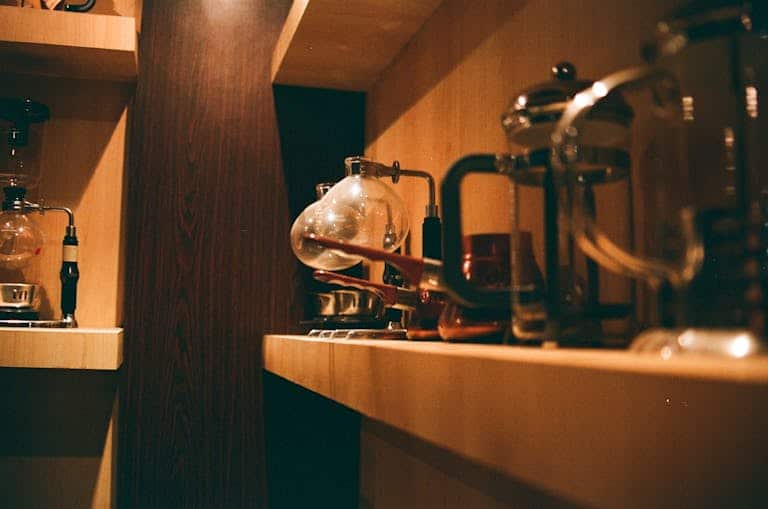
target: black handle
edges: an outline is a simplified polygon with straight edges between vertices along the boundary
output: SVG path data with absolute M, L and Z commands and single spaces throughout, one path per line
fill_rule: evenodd
M 77 300 L 77 285 L 79 278 L 79 271 L 77 261 L 77 251 L 79 242 L 74 233 L 74 226 L 70 225 L 63 241 L 62 260 L 62 265 L 60 273 L 61 289 L 61 301 L 62 319 L 74 318 Z
M 425 217 L 422 226 L 422 253 L 423 257 L 439 260 L 442 260 L 442 225 L 439 217 L 433 216 Z
M 442 212 L 444 221 L 443 242 L 443 252 L 444 256 L 443 269 L 443 274 L 445 282 L 451 295 L 465 306 L 509 309 L 511 304 L 510 289 L 481 289 L 471 284 L 466 280 L 462 271 L 463 258 L 460 185 L 465 176 L 471 173 L 492 174 L 499 174 L 496 165 L 496 156 L 492 154 L 473 154 L 464 157 L 455 162 L 448 171 L 441 184 Z
M 86 12 L 90 10 L 95 6 L 96 0 L 87 0 L 81 4 L 72 4 L 68 3 L 68 2 L 64 4 L 64 10 L 71 12 Z
M 79 279 L 79 272 L 77 262 L 68 262 L 63 262 L 60 274 L 61 286 L 61 308 L 63 317 L 73 316 L 76 308 L 77 294 L 77 283 Z

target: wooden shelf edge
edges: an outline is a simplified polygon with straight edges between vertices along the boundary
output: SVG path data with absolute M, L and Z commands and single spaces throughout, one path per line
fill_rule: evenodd
M 722 359 L 714 357 L 679 357 L 663 360 L 652 354 L 639 354 L 621 350 L 599 349 L 556 349 L 500 345 L 407 341 L 375 340 L 330 340 L 297 335 L 265 335 L 264 349 L 266 370 L 273 361 L 278 368 L 291 368 L 298 355 L 302 356 L 313 355 L 322 349 L 332 356 L 335 349 L 365 349 L 373 353 L 390 351 L 394 355 L 421 354 L 437 362 L 446 358 L 456 358 L 481 361 L 494 361 L 508 364 L 512 370 L 519 365 L 527 368 L 546 367 L 576 368 L 602 373 L 684 378 L 746 384 L 768 385 L 768 357 L 747 359 Z
M 0 367 L 8 368 L 74 369 L 81 370 L 117 370 L 123 362 L 123 339 L 124 333 L 122 328 L 35 329 L 13 328 L 0 328 Z
M 264 341 L 264 369 L 321 394 L 363 415 L 582 507 L 679 507 L 744 496 L 742 488 L 768 497 L 768 474 L 761 462 L 768 453 L 768 441 L 763 430 L 768 426 L 768 409 L 760 402 L 768 400 L 768 362 L 763 359 L 718 361 L 682 359 L 671 362 L 626 352 L 533 349 L 524 347 L 361 340 L 317 340 L 299 336 L 265 336 Z M 761 472 L 743 484 L 730 483 L 721 472 Z
M 34 9 L 23 9 L 0 5 L 0 40 L 8 42 L 37 44 L 112 50 L 132 52 L 136 50 L 136 22 L 134 17 L 62 12 Z
M 269 366 L 269 370 L 291 381 L 326 397 L 332 398 L 331 377 L 331 343 L 316 341 L 302 341 L 300 336 L 297 341 L 284 342 L 272 339 L 266 339 L 263 346 L 264 366 Z
M 294 0 L 288 14 L 282 30 L 277 41 L 273 54 L 271 64 L 271 82 L 276 82 L 278 73 L 291 43 L 309 3 L 309 0 Z
M 131 17 L 84 14 L 0 6 L 0 73 L 31 74 L 35 75 L 115 81 L 134 81 L 138 73 L 136 19 Z

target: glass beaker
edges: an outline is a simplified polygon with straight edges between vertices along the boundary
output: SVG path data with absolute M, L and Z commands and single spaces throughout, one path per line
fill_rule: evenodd
M 31 189 L 38 186 L 40 179 L 40 159 L 44 122 L 50 118 L 50 112 L 46 105 L 27 99 L 0 97 L 0 187 L 15 186 Z
M 378 248 L 393 252 L 404 242 L 409 230 L 406 208 L 399 196 L 388 186 L 379 179 L 359 171 L 359 168 L 348 168 L 348 176 L 329 189 L 321 199 L 307 207 L 294 222 L 291 231 L 291 245 L 296 256 L 305 264 L 316 269 L 329 270 L 346 269 L 360 262 L 364 258 L 326 248 L 313 241 L 309 236 L 316 235 L 362 246 Z

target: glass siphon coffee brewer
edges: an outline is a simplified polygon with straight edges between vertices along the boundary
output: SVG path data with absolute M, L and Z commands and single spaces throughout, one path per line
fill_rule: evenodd
M 407 211 L 402 201 L 392 188 L 381 182 L 378 176 L 367 171 L 359 162 L 348 159 L 344 161 L 347 168 L 347 176 L 328 190 L 320 200 L 309 205 L 295 220 L 290 230 L 291 246 L 297 258 L 306 265 L 319 270 L 339 270 L 351 267 L 362 261 L 362 257 L 327 249 L 311 240 L 310 235 L 328 237 L 358 245 L 381 248 L 392 253 L 403 243 L 409 231 Z
M 0 214 L 0 326 L 39 327 L 77 327 L 75 313 L 79 275 L 77 260 L 78 243 L 73 212 L 68 208 L 30 202 L 27 198 L 27 191 L 37 186 L 40 180 L 40 154 L 42 126 L 50 117 L 49 109 L 46 105 L 24 98 L 0 98 L 0 185 L 3 191 L 2 210 Z M 44 244 L 43 234 L 29 215 L 33 212 L 41 214 L 48 211 L 66 212 L 68 220 L 62 245 L 62 264 L 60 272 L 61 292 L 61 318 L 57 320 L 40 320 L 38 311 L 39 295 L 39 285 L 26 280 L 24 269 L 37 261 Z
M 574 97 L 553 132 L 555 178 L 563 181 L 562 211 L 580 247 L 606 268 L 647 281 L 657 306 L 649 312 L 652 322 L 662 326 L 642 333 L 633 343 L 634 349 L 659 351 L 664 359 L 677 353 L 694 351 L 741 357 L 762 351 L 768 330 L 768 200 L 768 116 L 760 110 L 759 99 L 768 87 L 768 2 L 721 0 L 691 3 L 657 25 L 655 40 L 643 49 L 648 65 L 611 74 Z M 636 215 L 637 244 L 633 250 L 620 245 L 598 225 L 580 188 L 578 158 L 590 142 L 584 124 L 619 92 L 632 102 L 638 116 L 633 127 L 633 164 L 638 181 L 632 192 L 640 213 Z
M 476 154 L 463 157 L 449 169 L 442 185 L 444 224 L 444 276 L 453 296 L 466 306 L 512 308 L 512 336 L 517 342 L 534 343 L 550 340 L 566 343 L 591 343 L 600 340 L 601 320 L 611 318 L 628 318 L 633 308 L 627 303 L 607 304 L 600 301 L 598 266 L 589 259 L 582 270 L 578 270 L 575 247 L 566 227 L 560 224 L 557 176 L 550 163 L 551 133 L 570 99 L 593 82 L 576 79 L 576 70 L 572 64 L 564 62 L 552 67 L 553 79 L 524 90 L 515 96 L 501 120 L 511 147 L 522 147 L 517 154 Z M 511 239 L 511 288 L 482 289 L 468 282 L 461 273 L 462 243 L 460 183 L 470 173 L 504 174 L 512 181 L 511 205 L 512 232 Z M 627 130 L 634 112 L 619 94 L 613 94 L 589 116 L 582 146 L 574 166 L 578 179 L 577 191 L 596 214 L 595 186 L 629 179 L 629 155 L 626 148 Z M 523 245 L 520 196 L 521 187 L 539 189 L 543 204 L 543 216 L 540 227 L 532 228 L 533 241 L 543 253 L 543 280 L 530 277 L 530 264 L 522 259 L 531 248 Z

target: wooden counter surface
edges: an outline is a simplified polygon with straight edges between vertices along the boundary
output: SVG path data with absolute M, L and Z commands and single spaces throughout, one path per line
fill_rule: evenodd
M 706 507 L 768 499 L 768 363 L 765 359 L 725 360 L 706 358 L 674 358 L 665 361 L 653 356 L 622 351 L 551 349 L 521 347 L 372 340 L 333 340 L 273 335 L 264 337 L 265 369 L 384 423 L 579 506 L 602 507 Z
M 123 328 L 88 328 L 54 329 L 4 328 L 0 327 L 0 367 L 27 368 L 79 369 L 84 370 L 117 370 L 122 363 L 123 345 Z

